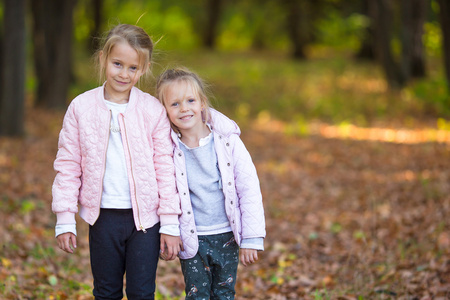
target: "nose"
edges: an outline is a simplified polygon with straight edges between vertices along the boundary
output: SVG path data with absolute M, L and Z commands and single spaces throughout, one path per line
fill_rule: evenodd
M 120 71 L 119 76 L 122 78 L 128 78 L 128 73 L 126 69 L 127 68 L 122 68 Z
M 183 112 L 187 111 L 187 106 L 183 103 L 181 103 L 180 106 L 180 111 Z

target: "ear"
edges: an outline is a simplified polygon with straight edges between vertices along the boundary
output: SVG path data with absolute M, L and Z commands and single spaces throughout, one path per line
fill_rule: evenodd
M 102 49 L 99 53 L 99 57 L 98 55 L 100 62 L 101 60 L 103 55 L 103 51 Z

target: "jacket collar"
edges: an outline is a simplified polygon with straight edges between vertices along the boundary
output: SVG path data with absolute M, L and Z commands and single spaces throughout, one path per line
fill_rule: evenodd
M 130 92 L 129 103 L 128 101 L 127 111 L 132 109 L 136 105 L 138 96 L 138 89 L 134 86 L 133 86 Z M 106 82 L 107 81 L 105 81 L 102 86 L 98 87 L 97 100 L 98 105 L 103 108 L 107 110 L 108 109 L 105 103 L 104 102 L 105 99 L 104 94 L 104 90 Z
M 227 137 L 233 134 L 237 134 L 239 136 L 241 132 L 239 126 L 232 120 L 220 112 L 214 109 L 210 109 L 210 119 L 208 123 L 211 125 L 212 130 L 223 136 L 227 136 Z

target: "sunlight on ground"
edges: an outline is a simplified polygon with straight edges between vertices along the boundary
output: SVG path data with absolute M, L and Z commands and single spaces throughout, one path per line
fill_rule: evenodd
M 414 144 L 430 142 L 434 142 L 450 144 L 450 130 L 438 129 L 429 127 L 429 128 L 406 129 L 404 128 L 360 127 L 350 124 L 331 125 L 320 122 L 300 125 L 293 125 L 277 120 L 271 119 L 269 114 L 259 114 L 258 118 L 251 126 L 256 130 L 262 130 L 272 132 L 299 135 L 318 135 L 325 138 L 344 139 L 367 141 L 372 141 L 387 142 L 405 144 Z
M 429 142 L 450 143 L 450 131 L 433 129 L 432 128 L 418 129 L 413 130 L 407 129 L 374 128 L 363 128 L 352 125 L 340 126 L 336 126 L 321 124 L 319 130 L 319 134 L 326 138 L 350 139 L 357 140 L 364 140 L 410 144 Z

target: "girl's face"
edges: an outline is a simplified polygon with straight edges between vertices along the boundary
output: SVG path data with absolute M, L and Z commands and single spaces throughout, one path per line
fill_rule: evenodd
M 204 132 L 205 126 L 202 119 L 202 110 L 204 106 L 197 92 L 190 83 L 182 81 L 176 81 L 169 84 L 165 89 L 165 106 L 170 120 L 180 131 L 182 135 L 200 135 Z
M 139 53 L 126 42 L 122 42 L 113 46 L 106 61 L 105 74 L 106 78 L 105 93 L 105 99 L 117 103 L 127 103 L 128 101 L 130 90 L 138 81 L 141 76 L 145 71 L 140 67 Z

